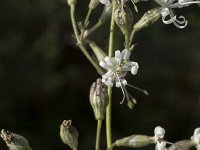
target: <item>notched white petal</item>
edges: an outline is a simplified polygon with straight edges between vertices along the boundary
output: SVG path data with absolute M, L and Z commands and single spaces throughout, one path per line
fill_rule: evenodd
M 122 56 L 125 61 L 129 60 L 131 52 L 129 50 L 125 49 L 122 51 Z
M 119 64 L 121 62 L 122 56 L 120 51 L 118 50 L 116 50 L 115 53 L 115 59 Z

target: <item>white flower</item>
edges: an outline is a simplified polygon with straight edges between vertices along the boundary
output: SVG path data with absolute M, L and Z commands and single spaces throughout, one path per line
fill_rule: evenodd
M 124 87 L 125 86 L 127 85 L 127 82 L 124 77 L 125 77 L 126 73 L 130 70 L 133 75 L 136 75 L 138 70 L 139 66 L 137 62 L 130 62 L 129 60 L 130 54 L 131 54 L 129 50 L 125 49 L 121 52 L 118 50 L 115 51 L 115 57 L 109 58 L 111 57 L 105 57 L 104 60 L 99 62 L 99 65 L 108 71 L 102 76 L 102 80 L 107 86 L 112 87 L 115 82 L 115 84 L 116 87 L 121 87 L 121 85 L 122 83 Z
M 188 23 L 184 16 L 180 16 L 178 17 L 173 13 L 173 9 L 176 8 L 181 8 L 186 7 L 192 4 L 196 3 L 200 3 L 200 1 L 198 0 L 153 0 L 156 2 L 160 5 L 161 5 L 163 9 L 162 10 L 161 12 L 162 20 L 165 24 L 169 24 L 173 23 L 176 27 L 181 28 L 181 29 L 187 26 Z M 169 17 L 169 19 L 166 18 Z
M 165 129 L 161 128 L 163 127 L 157 126 L 154 130 L 154 139 L 156 144 L 155 149 L 156 150 L 166 150 L 166 142 L 164 141 L 162 141 L 164 137 L 165 133 Z
M 192 137 L 191 138 L 191 139 L 196 145 L 197 150 L 200 150 L 200 128 L 196 128 L 194 131 L 194 133 Z
M 139 66 L 137 62 L 133 62 L 129 61 L 130 54 L 131 54 L 129 50 L 125 49 L 121 52 L 118 50 L 115 51 L 115 57 L 111 57 L 106 56 L 103 61 L 101 61 L 100 60 L 99 65 L 108 71 L 103 75 L 102 76 L 102 82 L 103 82 L 109 87 L 111 87 L 115 85 L 118 89 L 120 87 L 122 90 L 124 96 L 122 102 L 121 102 L 122 104 L 125 98 L 128 100 L 128 104 L 130 108 L 132 108 L 134 103 L 136 103 L 136 101 L 127 91 L 125 87 L 127 85 L 131 87 L 139 90 L 143 92 L 147 92 L 132 85 L 128 84 L 125 78 L 126 74 L 130 71 L 133 75 L 136 75 L 138 71 Z

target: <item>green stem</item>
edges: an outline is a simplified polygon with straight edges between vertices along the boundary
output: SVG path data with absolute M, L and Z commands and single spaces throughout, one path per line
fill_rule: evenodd
M 107 144 L 107 148 L 109 148 L 112 144 L 112 140 L 111 125 L 111 112 L 112 96 L 112 88 L 108 88 L 109 103 L 106 109 L 106 128 Z M 111 57 L 113 56 L 114 36 L 115 24 L 114 18 L 115 4 L 115 2 L 113 2 L 112 11 L 111 23 L 110 30 L 109 45 L 109 53 L 108 51 L 109 57 Z
M 89 36 L 89 35 L 95 31 L 101 26 L 102 26 L 102 22 L 100 21 L 99 21 L 90 29 L 85 31 L 85 33 L 83 37 L 85 38 Z
M 106 109 L 106 128 L 107 142 L 107 148 L 108 148 L 112 145 L 112 141 L 111 126 L 111 111 L 112 97 L 112 88 L 109 87 L 108 89 L 109 103 Z
M 89 20 L 90 17 L 92 13 L 93 9 L 89 8 L 87 15 L 84 22 L 84 27 L 87 27 Z
M 112 11 L 111 24 L 110 29 L 109 44 L 109 57 L 112 57 L 113 56 L 113 52 L 114 40 L 114 35 L 115 25 L 114 16 L 115 6 L 115 2 L 113 2 Z
M 100 141 L 100 137 L 102 124 L 102 120 L 98 120 L 97 123 L 97 128 L 96 139 L 96 143 L 95 150 L 99 150 L 100 148 L 99 147 Z
M 71 4 L 70 7 L 70 12 L 72 24 L 75 35 L 77 42 L 77 44 L 83 53 L 89 61 L 94 67 L 101 76 L 104 72 L 100 66 L 95 62 L 88 52 L 83 43 L 80 39 L 79 36 L 78 29 L 75 18 L 75 4 Z

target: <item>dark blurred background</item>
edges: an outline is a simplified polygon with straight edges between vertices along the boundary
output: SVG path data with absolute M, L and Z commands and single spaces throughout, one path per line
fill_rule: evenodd
M 12 0 L 2 0 L 0 3 L 0 129 L 4 128 L 10 131 L 15 132 L 24 136 L 29 140 L 31 146 L 36 150 L 43 150 L 70 149 L 62 143 L 59 137 L 59 126 L 64 119 L 72 119 L 74 125 L 78 129 L 80 134 L 79 144 L 80 149 L 85 150 L 94 149 L 96 122 L 93 117 L 93 113 L 88 100 L 88 92 L 91 84 L 98 76 L 94 69 L 88 62 L 80 51 L 76 46 L 72 35 L 73 33 L 69 16 L 69 9 L 65 0 L 22 0 L 18 1 Z M 129 92 L 137 98 L 138 103 L 133 110 L 129 110 L 125 103 L 120 105 L 122 94 L 120 89 L 115 89 L 114 92 L 112 124 L 113 128 L 113 139 L 115 139 L 137 133 L 151 135 L 155 126 L 160 125 L 166 129 L 166 138 L 172 142 L 183 139 L 188 138 L 192 135 L 195 128 L 200 126 L 200 26 L 200 8 L 196 5 L 176 11 L 176 13 L 186 16 L 190 24 L 185 28 L 181 30 L 171 25 L 164 25 L 160 19 L 156 24 L 136 34 L 134 42 L 138 44 L 130 59 L 138 62 L 140 66 L 137 76 L 127 75 L 128 81 L 132 84 L 148 90 L 151 95 L 145 96 L 137 91 L 129 88 Z M 108 35 L 109 21 L 105 26 L 98 30 L 90 39 L 95 40 L 102 48 L 107 49 L 108 45 Z M 77 10 L 77 21 L 83 21 L 86 14 L 88 1 L 78 1 Z M 156 4 L 152 2 L 137 4 L 140 11 L 135 20 L 139 19 L 138 15 L 150 8 L 154 8 Z M 91 19 L 90 26 L 97 20 L 104 6 L 100 5 L 94 13 Z M 118 29 L 115 37 L 118 42 L 115 46 L 116 49 L 123 49 L 122 44 L 123 38 Z M 105 149 L 105 130 L 103 130 L 101 149 Z M 7 148 L 4 142 L 0 139 L 0 150 L 6 150 Z

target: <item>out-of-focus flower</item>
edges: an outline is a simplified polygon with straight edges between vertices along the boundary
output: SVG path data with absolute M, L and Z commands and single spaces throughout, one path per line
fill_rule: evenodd
M 187 26 L 188 22 L 185 18 L 184 16 L 180 16 L 178 17 L 174 14 L 173 9 L 176 8 L 181 8 L 189 6 L 192 4 L 196 3 L 200 3 L 200 1 L 198 0 L 153 0 L 156 2 L 160 5 L 161 5 L 163 9 L 162 10 L 161 12 L 162 20 L 165 24 L 170 24 L 172 23 L 177 27 L 181 29 Z
M 165 133 L 165 129 L 161 128 L 163 127 L 157 126 L 154 130 L 154 138 L 156 145 L 155 150 L 166 150 L 166 142 L 164 141 L 163 140 Z
M 196 128 L 194 131 L 194 133 L 192 137 L 191 138 L 191 139 L 196 145 L 197 150 L 200 150 L 200 128 Z

